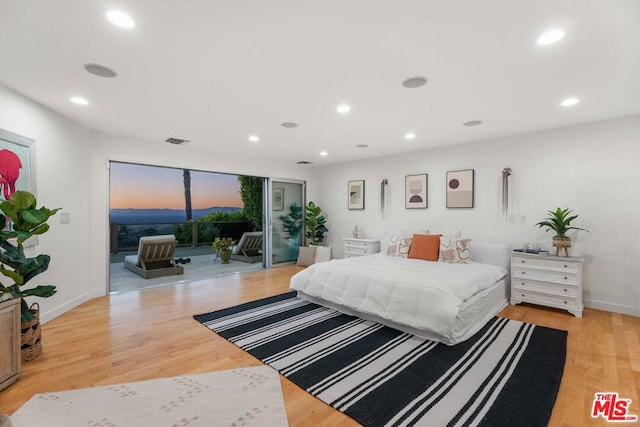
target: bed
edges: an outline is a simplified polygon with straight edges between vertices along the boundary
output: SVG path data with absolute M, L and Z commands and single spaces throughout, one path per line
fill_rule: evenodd
M 428 261 L 389 256 L 383 254 L 335 260 L 314 264 L 291 277 L 290 288 L 297 291 L 300 297 L 344 313 L 375 321 L 418 336 L 452 345 L 462 342 L 472 336 L 508 303 L 510 248 L 501 244 L 470 242 L 471 263 L 463 264 Z

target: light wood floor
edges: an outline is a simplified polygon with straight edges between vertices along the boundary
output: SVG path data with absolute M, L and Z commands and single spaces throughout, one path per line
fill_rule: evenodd
M 55 391 L 259 365 L 259 361 L 197 323 L 191 316 L 288 291 L 289 277 L 300 269 L 291 266 L 165 287 L 112 295 L 92 300 L 43 325 L 44 354 L 40 358 L 23 365 L 22 376 L 16 383 L 0 393 L 0 413 L 12 413 L 35 393 Z M 501 314 L 509 318 L 569 331 L 566 366 L 559 395 L 550 422 L 551 426 L 607 425 L 601 418 L 593 420 L 590 415 L 594 392 L 615 391 L 622 397 L 632 399 L 631 413 L 640 415 L 640 318 L 587 309 L 580 320 L 565 312 L 523 305 L 506 307 Z M 353 426 L 358 424 L 281 377 L 288 418 L 291 426 Z

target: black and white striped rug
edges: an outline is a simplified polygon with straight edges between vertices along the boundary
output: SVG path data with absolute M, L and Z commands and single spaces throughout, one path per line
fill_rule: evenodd
M 471 425 L 494 426 L 547 426 L 562 377 L 565 360 L 567 332 L 496 317 L 472 338 L 455 346 L 446 346 L 355 317 L 297 298 L 295 291 L 202 315 L 193 316 L 196 320 L 272 367 L 310 393 L 366 426 L 462 426 Z

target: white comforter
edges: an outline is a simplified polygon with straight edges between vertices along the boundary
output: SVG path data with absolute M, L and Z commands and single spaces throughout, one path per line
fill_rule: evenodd
M 315 264 L 293 276 L 290 283 L 290 288 L 316 298 L 366 314 L 371 315 L 412 328 L 429 331 L 443 337 L 444 342 L 455 339 L 455 320 L 464 302 L 479 292 L 490 287 L 507 274 L 506 269 L 495 265 L 479 263 L 455 264 L 400 258 L 378 254 L 369 256 L 337 260 Z

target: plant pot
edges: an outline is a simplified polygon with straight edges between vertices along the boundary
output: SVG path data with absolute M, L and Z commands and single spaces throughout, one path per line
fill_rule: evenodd
M 571 246 L 571 239 L 568 237 L 553 236 L 553 242 L 552 246 L 557 248 L 556 249 L 556 256 L 560 256 L 560 253 L 563 248 L 566 256 L 568 256 L 568 250 Z
M 220 250 L 220 257 L 222 261 L 223 264 L 229 264 L 230 262 L 232 251 L 230 250 Z
M 28 312 L 33 315 L 34 319 L 28 322 L 21 322 L 21 359 L 22 363 L 25 363 L 35 359 L 42 354 L 41 331 L 41 327 L 39 319 L 39 305 L 34 302 Z

